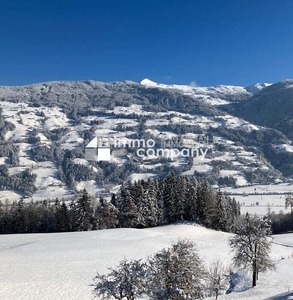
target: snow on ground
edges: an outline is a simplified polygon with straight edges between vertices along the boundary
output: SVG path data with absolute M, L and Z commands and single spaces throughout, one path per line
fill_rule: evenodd
M 140 180 L 147 180 L 149 178 L 153 178 L 157 177 L 158 174 L 150 173 L 132 173 L 127 179 L 126 181 L 130 181 L 132 182 Z
M 62 127 L 66 127 L 70 126 L 70 121 L 60 108 L 56 107 L 52 107 L 52 108 L 45 110 L 43 110 L 45 114 L 46 118 L 45 123 L 45 129 L 46 127 L 49 131 L 50 130 Z
M 157 119 L 151 119 L 146 121 L 145 124 L 146 126 L 151 127 L 156 126 L 167 125 L 171 122 L 168 120 L 159 118 Z
M 0 274 L 0 299 L 11 300 L 19 299 L 26 300 L 50 300 L 54 299 L 71 300 L 92 300 L 93 280 L 97 272 L 104 273 L 108 272 L 108 267 L 115 267 L 123 258 L 132 259 L 145 258 L 181 238 L 188 238 L 195 242 L 200 255 L 209 264 L 215 257 L 219 258 L 229 265 L 231 261 L 231 253 L 227 243 L 230 234 L 207 229 L 191 224 L 179 224 L 146 229 L 116 229 L 86 232 L 38 234 L 6 235 L 1 236 L 0 243 L 0 261 L 1 265 Z M 293 282 L 293 258 L 287 259 L 293 254 L 293 248 L 282 246 L 276 242 L 287 242 L 292 237 L 274 237 L 272 251 L 272 258 L 278 262 L 277 271 L 266 274 L 260 274 L 258 286 L 253 289 L 249 289 L 244 292 L 222 296 L 218 299 L 263 299 L 287 291 L 287 284 Z
M 58 171 L 55 166 L 52 168 L 44 168 L 34 169 L 33 168 L 32 173 L 37 175 L 35 186 L 39 189 L 45 189 L 50 186 L 62 186 L 63 184 L 61 181 L 57 179 L 58 177 Z
M 226 188 L 225 190 L 230 193 L 244 193 L 249 194 L 247 193 L 254 194 L 255 192 L 260 193 L 289 193 L 293 192 L 293 184 L 291 183 L 282 183 L 278 184 L 258 185 L 252 185 L 243 187 L 235 188 Z
M 240 175 L 235 176 L 234 177 L 236 180 L 236 185 L 238 186 L 242 186 L 247 185 L 248 182 L 247 181 L 245 177 L 246 176 Z
M 280 151 L 280 152 L 284 151 L 282 152 L 291 152 L 292 154 L 293 150 L 293 146 L 288 144 L 282 144 L 278 145 L 274 145 L 275 149 Z
M 239 174 L 239 171 L 231 170 L 220 170 L 220 172 L 219 176 L 221 177 L 225 177 L 234 176 Z
M 96 167 L 92 166 L 91 167 L 91 163 L 85 159 L 81 158 L 76 158 L 72 161 L 76 164 L 84 165 L 90 167 L 94 172 L 98 172 L 98 169 Z
M 127 115 L 131 114 L 142 115 L 151 115 L 154 113 L 152 112 L 147 112 L 144 110 L 142 105 L 138 105 L 134 104 L 128 107 L 116 106 L 114 108 L 112 112 L 112 110 L 106 111 L 109 113 L 114 112 L 114 114 L 123 114 Z
M 39 190 L 33 194 L 32 200 L 35 201 L 42 201 L 48 199 L 53 201 L 57 198 L 61 199 L 64 198 L 72 197 L 75 193 L 74 192 L 70 192 L 67 187 L 63 186 L 49 186 L 47 187 Z
M 10 177 L 12 175 L 14 175 L 20 173 L 26 170 L 26 167 L 10 167 L 12 168 L 8 168 L 9 172 Z
M 101 187 L 98 187 L 96 182 L 94 181 L 96 180 L 91 180 L 89 181 L 81 181 L 76 183 L 76 190 L 78 191 L 82 191 L 80 190 L 86 189 L 88 193 L 95 197 L 98 197 L 99 194 L 105 191 L 105 189 Z
M 241 203 L 241 213 L 244 214 L 247 212 L 251 214 L 255 213 L 259 215 L 264 215 L 268 213 L 268 208 L 272 212 L 279 213 L 281 210 L 284 214 L 290 212 L 289 208 L 285 209 L 285 200 L 286 194 L 293 192 L 293 183 L 280 183 L 282 184 L 259 185 L 244 186 L 237 188 L 230 188 L 228 187 L 222 190 L 225 191 Z
M 6 163 L 7 157 L 0 157 L 0 165 L 2 165 Z
M 19 201 L 21 199 L 21 195 L 13 191 L 1 191 L 0 196 L 0 200 L 3 204 L 4 203 L 7 201 L 10 203 L 12 203 L 14 201 Z
M 234 129 L 242 128 L 244 130 L 248 132 L 250 132 L 253 130 L 259 130 L 259 127 L 248 122 L 242 119 L 230 115 L 226 115 L 224 116 L 220 116 L 216 118 L 224 121 L 223 122 L 227 128 Z
M 212 170 L 212 167 L 206 164 L 202 164 L 198 163 L 199 164 L 194 164 L 190 171 L 193 171 L 194 174 L 194 170 L 195 171 L 202 173 L 205 173 Z
M 163 166 L 162 165 L 161 163 L 156 163 L 154 164 L 143 164 L 139 165 L 138 164 L 139 168 L 144 169 L 153 169 L 159 167 Z
M 231 196 L 241 203 L 241 213 L 244 214 L 247 212 L 251 214 L 265 215 L 269 212 L 268 211 L 269 208 L 271 212 L 279 213 L 281 210 L 284 214 L 285 213 L 291 212 L 289 208 L 285 209 L 285 195 L 245 195 L 241 196 L 235 195 L 237 196 Z

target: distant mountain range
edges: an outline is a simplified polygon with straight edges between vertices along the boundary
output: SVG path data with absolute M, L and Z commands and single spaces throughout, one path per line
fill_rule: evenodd
M 145 78 L 139 83 L 128 81 L 107 83 L 92 81 L 63 81 L 49 82 L 17 87 L 0 87 L 1 126 L 0 135 L 0 198 L 18 199 L 24 195 L 38 199 L 70 196 L 75 191 L 85 187 L 94 193 L 107 193 L 126 180 L 145 179 L 170 172 L 179 173 L 205 178 L 215 186 L 236 186 L 258 183 L 264 184 L 285 181 L 293 176 L 293 79 L 273 84 L 256 84 L 248 87 L 232 86 L 200 87 L 196 86 L 159 84 Z M 120 138 L 153 139 L 159 144 L 161 137 L 180 140 L 193 140 L 200 134 L 209 136 L 213 141 L 205 158 L 178 157 L 172 160 L 157 156 L 139 158 L 133 148 L 122 151 L 115 151 L 111 163 L 101 162 L 88 162 L 84 156 L 84 147 L 96 136 L 116 136 Z
M 274 128 L 282 132 L 291 139 L 293 139 L 293 80 L 291 79 L 273 84 L 236 106 L 232 113 L 247 120 L 256 124 Z

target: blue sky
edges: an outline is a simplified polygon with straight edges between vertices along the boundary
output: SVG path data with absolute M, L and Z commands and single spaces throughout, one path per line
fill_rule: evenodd
M 143 1 L 131 0 L 61 0 L 42 1 L 38 0 L 1 0 L 0 5 L 0 85 L 17 85 L 54 80 L 83 80 L 90 79 L 104 81 L 129 80 L 139 81 L 145 77 L 158 82 L 188 84 L 195 81 L 198 85 L 215 85 L 222 84 L 247 85 L 257 82 L 273 82 L 293 77 L 293 1 L 289 0 L 167 0 L 147 0 Z

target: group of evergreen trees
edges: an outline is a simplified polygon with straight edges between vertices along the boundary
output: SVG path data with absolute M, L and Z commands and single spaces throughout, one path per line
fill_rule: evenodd
M 48 201 L 24 203 L 23 199 L 18 202 L 0 204 L 0 233 L 21 233 L 82 231 L 120 227 L 141 228 L 158 226 L 185 220 L 196 222 L 210 228 L 226 231 L 231 231 L 236 219 L 240 214 L 240 208 L 238 203 L 219 192 L 215 193 L 205 181 L 199 182 L 194 178 L 169 174 L 167 177 L 145 181 L 141 180 L 134 183 L 129 182 L 122 186 L 118 194 L 113 196 L 110 203 L 101 198 L 97 200 L 92 197 L 84 190 L 76 197 L 67 202 L 57 199 L 52 202 Z
M 293 212 L 287 213 L 286 214 L 282 213 L 277 214 L 273 212 L 274 213 L 269 213 L 268 216 L 271 222 L 272 226 L 272 230 L 273 234 L 278 234 L 282 233 L 291 232 L 293 231 Z
M 32 173 L 29 169 L 26 169 L 22 172 L 16 174 L 10 175 L 9 176 L 9 171 L 6 165 L 0 165 L 0 189 L 1 191 L 6 190 L 16 190 L 26 195 L 30 195 L 36 191 L 35 183 L 37 176 L 37 175 Z
M 4 204 L 0 202 L 0 234 L 25 233 L 39 233 L 58 232 L 79 231 L 83 231 L 100 229 L 113 228 L 118 225 L 118 219 L 116 209 L 110 204 L 105 202 L 101 199 L 95 202 L 85 189 L 79 195 L 67 203 L 58 199 L 52 202 L 46 200 L 38 202 L 34 202 L 26 203 L 22 200 L 11 204 L 7 203 Z
M 130 182 L 122 186 L 118 195 L 112 197 L 112 203 L 118 209 L 119 227 L 135 227 L 142 228 L 163 225 L 180 221 L 194 221 L 210 228 L 226 231 L 231 231 L 233 225 L 235 220 L 240 214 L 240 206 L 235 200 L 224 195 L 220 192 L 216 192 L 208 185 L 206 181 L 197 181 L 194 177 L 190 177 L 179 175 L 175 175 L 171 173 L 165 177 L 153 180 Z

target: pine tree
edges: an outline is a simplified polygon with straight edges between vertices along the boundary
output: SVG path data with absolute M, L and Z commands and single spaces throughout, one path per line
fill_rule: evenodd
M 187 180 L 185 176 L 178 176 L 176 179 L 175 189 L 176 193 L 175 202 L 175 218 L 177 221 L 181 221 L 184 220 L 184 217 L 186 209 L 186 205 L 188 194 L 187 184 Z
M 0 200 L 0 234 L 2 234 L 6 233 L 5 230 L 6 232 L 5 219 L 5 212 L 3 203 Z
M 116 228 L 118 224 L 118 219 L 117 210 L 111 203 L 107 203 L 103 198 L 100 198 L 100 200 L 95 212 L 95 228 L 93 229 L 103 229 Z
M 176 180 L 175 175 L 171 172 L 164 180 L 163 194 L 164 208 L 164 218 L 166 221 L 166 223 L 170 223 L 176 221 L 176 209 L 175 205 L 176 201 L 176 193 L 175 188 Z
M 139 227 L 139 224 L 141 224 L 140 215 L 139 215 L 137 206 L 133 201 L 128 188 L 123 185 L 122 185 L 120 189 L 120 193 L 117 195 L 116 199 L 116 203 L 118 211 L 118 215 L 119 225 L 120 227 L 133 228 Z
M 88 193 L 84 188 L 83 190 L 72 207 L 73 213 L 74 230 L 81 231 L 87 231 L 92 229 L 93 217 L 93 211 L 92 200 Z
M 206 226 L 210 228 L 212 228 L 214 223 L 215 223 L 216 213 L 217 215 L 216 206 L 216 199 L 214 191 L 211 188 L 206 181 L 205 181 L 198 183 L 197 194 L 197 206 L 198 214 L 200 222 Z
M 220 191 L 219 191 L 216 196 L 216 215 L 214 228 L 217 229 L 219 229 L 223 231 L 229 231 L 228 225 L 227 206 L 226 200 Z
M 187 189 L 186 203 L 184 219 L 190 221 L 198 221 L 197 201 L 197 183 L 194 177 L 193 177 L 188 180 Z
M 156 195 L 154 188 L 153 181 L 149 180 L 146 182 L 142 180 L 143 181 L 139 181 L 137 186 L 139 198 L 138 199 L 137 205 L 141 220 L 144 227 L 152 227 L 157 225 L 158 221 L 157 222 L 158 209 Z
M 118 216 L 119 222 L 120 227 L 132 228 L 136 228 L 141 226 L 142 224 L 138 211 L 137 207 L 132 200 L 129 197 L 125 199 L 125 200 L 121 206 L 119 212 Z
M 55 205 L 56 223 L 56 230 L 59 232 L 65 232 L 70 231 L 70 221 L 68 209 L 66 204 L 63 200 L 61 205 L 59 199 L 56 199 Z
M 12 233 L 24 233 L 26 232 L 25 223 L 25 218 L 24 201 L 22 200 L 17 201 L 19 202 L 13 202 L 10 209 L 9 214 L 9 218 L 10 220 Z

